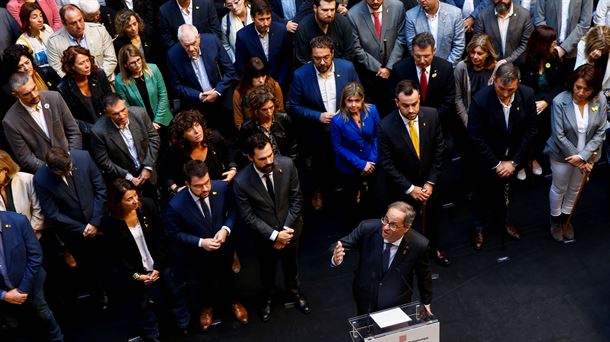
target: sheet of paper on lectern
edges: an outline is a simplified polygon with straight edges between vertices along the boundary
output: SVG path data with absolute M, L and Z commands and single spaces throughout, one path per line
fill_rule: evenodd
M 380 328 L 385 328 L 394 325 L 411 321 L 411 319 L 404 311 L 399 308 L 392 309 L 376 313 L 372 313 L 370 316 Z

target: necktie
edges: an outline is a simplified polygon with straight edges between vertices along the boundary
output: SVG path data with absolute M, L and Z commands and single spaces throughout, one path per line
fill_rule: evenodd
M 270 177 L 270 173 L 266 173 L 264 176 L 267 189 L 268 192 L 274 203 L 275 201 L 275 196 L 274 191 L 273 184 Z
M 415 150 L 418 157 L 419 159 L 420 155 L 420 150 L 419 141 L 416 128 L 415 127 L 415 120 L 409 120 L 409 133 Z
M 384 242 L 384 249 L 382 255 L 383 270 L 384 272 L 387 271 L 390 265 L 390 260 L 391 244 L 387 242 Z
M 204 215 L 204 219 L 211 227 L 212 225 L 212 221 L 210 209 L 204 198 L 200 198 L 200 201 L 201 205 Z
M 427 90 L 427 83 L 426 70 L 424 67 L 421 72 L 420 83 L 420 91 L 421 101 L 422 103 L 425 102 Z
M 381 23 L 379 17 L 379 12 L 373 12 L 375 30 L 379 39 L 381 39 Z

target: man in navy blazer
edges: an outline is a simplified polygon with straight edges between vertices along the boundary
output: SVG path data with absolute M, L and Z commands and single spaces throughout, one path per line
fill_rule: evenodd
M 170 82 L 173 92 L 181 101 L 182 110 L 196 108 L 201 111 L 211 127 L 223 130 L 233 126 L 232 109 L 232 84 L 235 78 L 235 70 L 230 58 L 222 45 L 220 39 L 212 34 L 205 33 L 199 34 L 198 30 L 194 25 L 184 24 L 178 30 L 179 44 L 174 44 L 168 52 L 168 66 L 170 73 Z
M 354 250 L 358 252 L 360 256 L 354 279 L 352 292 L 357 305 L 357 310 L 359 315 L 390 308 L 411 302 L 413 276 L 416 275 L 420 297 L 421 301 L 429 312 L 432 298 L 432 282 L 430 264 L 427 252 L 428 242 L 426 238 L 411 228 L 414 219 L 416 214 L 413 208 L 404 202 L 395 202 L 390 204 L 385 215 L 382 219 L 371 219 L 363 221 L 348 235 L 340 239 L 334 247 L 331 263 L 335 267 L 341 264 L 347 252 Z
M 269 75 L 278 82 L 284 91 L 288 90 L 292 60 L 292 54 L 287 52 L 292 49 L 290 38 L 283 24 L 272 21 L 272 9 L 269 3 L 265 0 L 253 0 L 251 3 L 250 12 L 253 19 L 253 23 L 238 31 L 236 40 L 235 65 L 235 69 L 239 75 L 243 72 L 244 64 L 248 62 L 251 57 L 259 57 L 266 65 L 269 71 Z
M 44 298 L 43 287 L 46 274 L 42 266 L 42 251 L 39 243 L 29 222 L 26 217 L 16 213 L 7 211 L 0 211 L 0 316 L 13 316 L 23 306 L 28 307 L 46 326 L 48 341 L 63 341 L 62 332 Z M 0 338 L 11 341 L 18 336 L 8 336 L 0 332 Z
M 84 274 L 84 283 L 92 292 L 92 296 L 100 296 L 95 300 L 101 300 L 100 304 L 105 305 L 101 279 L 103 267 L 103 258 L 99 257 L 101 249 L 98 233 L 102 218 L 105 213 L 106 186 L 100 171 L 87 151 L 75 150 L 67 151 L 58 147 L 54 147 L 47 153 L 45 166 L 39 168 L 34 177 L 34 184 L 45 218 L 51 222 L 55 231 L 75 258 Z
M 185 23 L 194 25 L 201 33 L 211 33 L 220 38 L 222 34 L 218 17 L 217 12 L 211 0 L 169 0 L 160 7 L 159 12 L 159 22 L 161 39 L 163 44 L 166 48 L 170 48 L 178 42 L 177 36 L 178 28 Z M 189 19 L 185 22 L 185 15 Z
M 169 202 L 164 218 L 167 231 L 170 237 L 178 243 L 188 259 L 198 282 L 202 308 L 200 316 L 200 323 L 202 330 L 207 331 L 213 322 L 213 306 L 220 304 L 231 304 L 232 311 L 237 320 L 244 324 L 248 322 L 248 315 L 246 309 L 238 302 L 232 266 L 234 251 L 233 243 L 230 236 L 233 230 L 236 216 L 232 194 L 227 184 L 221 181 L 211 181 L 209 176 L 208 169 L 204 162 L 199 160 L 191 160 L 185 164 L 184 171 L 187 178 L 186 187 L 177 193 L 175 197 Z
M 494 85 L 483 88 L 473 97 L 468 116 L 468 131 L 472 139 L 474 151 L 478 159 L 474 206 L 475 222 L 475 231 L 472 242 L 475 249 L 480 250 L 484 243 L 483 230 L 489 228 L 506 229 L 507 234 L 514 239 L 520 238 L 517 228 L 507 222 L 507 210 L 509 183 L 516 170 L 522 169 L 529 158 L 529 146 L 537 131 L 535 97 L 532 89 L 520 84 L 520 71 L 511 63 L 505 63 L 496 70 L 494 78 Z
M 341 94 L 346 84 L 350 82 L 360 82 L 352 62 L 334 58 L 333 40 L 327 36 L 317 36 L 310 43 L 312 61 L 295 70 L 289 98 L 288 110 L 300 127 L 300 144 L 303 148 L 303 158 L 307 159 L 306 164 L 311 165 L 314 197 L 312 199 L 314 209 L 320 209 L 322 205 L 321 190 L 330 190 L 329 174 L 333 169 L 334 161 L 333 148 L 328 128 L 333 117 L 339 109 Z M 320 84 L 329 84 L 325 89 L 320 89 Z M 322 90 L 326 95 L 323 99 Z

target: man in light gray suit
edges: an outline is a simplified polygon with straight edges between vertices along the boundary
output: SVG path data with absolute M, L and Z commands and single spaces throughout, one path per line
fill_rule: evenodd
M 46 153 L 53 147 L 61 147 L 67 149 L 82 149 L 82 137 L 77 125 L 69 109 L 60 94 L 54 91 L 39 91 L 34 81 L 27 72 L 19 72 L 12 75 L 9 79 L 9 85 L 12 95 L 18 99 L 7 112 L 2 122 L 7 140 L 22 170 L 29 173 L 35 173 L 39 167 L 43 166 Z
M 537 0 L 535 9 L 534 22 L 534 26 L 547 25 L 553 27 L 557 32 L 557 40 L 559 45 L 556 48 L 560 58 L 565 55 L 569 58 L 575 58 L 577 50 L 576 48 L 579 40 L 584 36 L 590 27 L 592 16 L 593 4 L 593 0 L 573 0 L 569 1 L 569 7 L 565 12 L 561 9 L 566 0 Z
M 391 99 L 387 90 L 387 83 L 394 63 L 402 59 L 406 44 L 404 32 L 405 12 L 403 3 L 398 0 L 368 0 L 359 2 L 349 10 L 348 17 L 353 27 L 354 47 L 356 59 L 360 68 L 360 75 L 367 93 L 380 108 L 380 113 L 387 114 L 384 104 L 390 104 Z
M 519 5 L 511 0 L 493 0 L 494 6 L 490 6 L 480 12 L 476 19 L 474 30 L 474 34 L 483 33 L 491 37 L 493 43 L 494 49 L 498 55 L 499 63 L 510 62 L 510 63 L 521 62 L 523 53 L 526 48 L 528 40 L 533 30 L 533 26 L 531 21 L 529 12 Z
M 460 9 L 452 5 L 434 0 L 419 0 L 419 5 L 406 12 L 405 30 L 406 42 L 410 53 L 412 53 L 412 40 L 418 34 L 424 32 L 430 32 L 434 36 L 436 43 L 436 56 L 449 61 L 455 66 L 460 60 L 465 47 L 465 42 L 464 23 Z

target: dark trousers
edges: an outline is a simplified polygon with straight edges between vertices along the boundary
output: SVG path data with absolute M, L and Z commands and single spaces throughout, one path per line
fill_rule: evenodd
M 501 178 L 495 174 L 495 170 L 488 170 L 479 173 L 479 180 L 475 183 L 474 190 L 474 211 L 473 209 L 475 228 L 481 230 L 490 228 L 494 229 L 502 229 L 506 223 L 509 194 L 509 182 L 510 178 Z
M 20 305 L 13 305 L 0 300 L 0 340 L 5 341 L 13 341 L 30 333 L 26 330 L 37 328 L 20 326 L 19 321 L 27 315 L 34 315 L 42 322 L 47 333 L 47 337 L 49 341 L 63 341 L 63 335 L 57 322 L 45 299 L 42 284 L 42 282 L 31 290 L 25 303 Z
M 198 281 L 199 293 L 201 297 L 201 301 L 203 308 L 211 308 L 231 304 L 237 301 L 235 286 L 235 275 L 232 271 L 233 253 L 233 249 L 221 251 L 205 252 L 206 256 L 200 259 L 202 263 L 194 265 L 197 269 L 194 274 L 198 275 Z
M 303 135 L 300 143 L 302 153 L 303 163 L 305 167 L 306 174 L 310 184 L 304 187 L 308 193 L 315 192 L 329 193 L 333 187 L 334 179 L 336 178 L 335 157 L 329 131 L 328 130 L 312 133 L 316 138 L 315 140 L 307 136 L 307 132 L 302 132 Z
M 413 207 L 417 214 L 413 225 L 416 230 L 429 239 L 429 249 L 435 251 L 439 249 L 439 236 L 440 214 L 440 204 L 438 192 L 440 190 L 436 187 L 434 187 L 433 194 L 426 203 L 425 208 L 423 202 L 415 200 L 409 195 L 403 199 Z
M 278 261 L 281 262 L 283 271 L 285 287 L 291 294 L 295 295 L 299 293 L 300 284 L 298 278 L 297 253 L 297 247 L 298 241 L 293 241 L 281 250 L 273 248 L 273 241 L 268 240 L 264 241 L 261 238 L 257 246 L 260 263 L 260 272 L 262 284 L 263 296 L 263 300 L 270 300 L 273 295 L 275 288 L 275 283 Z

